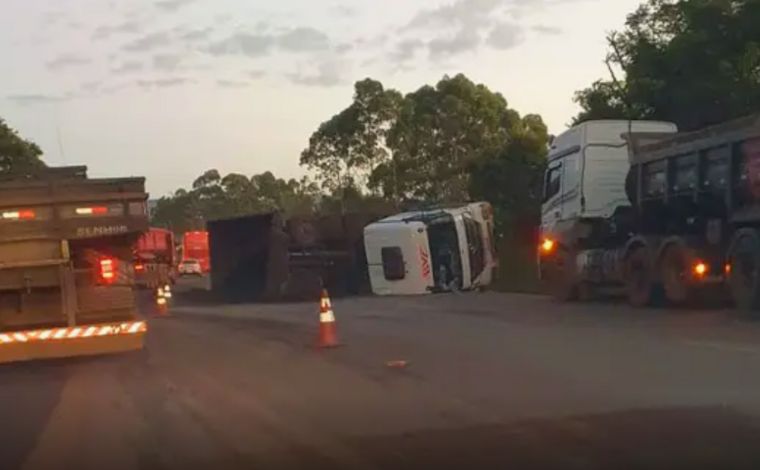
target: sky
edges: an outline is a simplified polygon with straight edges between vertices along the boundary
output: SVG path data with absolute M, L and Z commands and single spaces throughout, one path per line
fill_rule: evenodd
M 28 0 L 3 0 L 3 13 L 0 17 L 0 116 L 25 137 L 39 144 L 49 165 L 87 164 L 91 176 L 145 176 L 153 198 L 190 185 L 197 175 L 210 168 L 250 175 L 270 170 L 279 177 L 299 177 L 307 171 L 298 165 L 299 156 L 317 126 L 350 104 L 354 82 L 369 76 L 405 94 L 459 72 L 499 93 L 521 114 L 539 113 L 554 134 L 562 132 L 578 110 L 572 93 L 609 74 L 603 61 L 606 53 L 605 34 L 620 27 L 641 0 Z

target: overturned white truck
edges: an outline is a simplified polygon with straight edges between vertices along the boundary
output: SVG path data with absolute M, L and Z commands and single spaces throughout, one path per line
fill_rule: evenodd
M 485 287 L 491 284 L 497 264 L 493 234 L 493 211 L 491 205 L 485 201 L 453 207 L 439 207 L 418 211 L 406 212 L 382 219 L 364 228 L 364 240 L 372 291 L 377 295 L 412 295 L 453 290 L 471 290 Z

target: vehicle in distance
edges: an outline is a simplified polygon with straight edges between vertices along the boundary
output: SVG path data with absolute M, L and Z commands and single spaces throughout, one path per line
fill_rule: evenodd
M 4 177 L 0 182 L 0 362 L 118 352 L 141 348 L 147 327 L 137 316 L 133 289 L 132 246 L 148 226 L 144 178 L 89 179 L 85 167 L 43 168 L 31 175 Z
M 174 236 L 171 231 L 158 228 L 151 228 L 138 239 L 133 249 L 134 257 L 134 264 L 135 282 L 138 287 L 145 288 L 155 288 L 168 285 L 174 282 L 176 274 L 175 267 L 175 249 Z
M 661 299 L 675 305 L 689 302 L 697 295 L 723 291 L 726 284 L 736 305 L 743 310 L 757 311 L 760 305 L 760 116 L 756 115 L 688 133 L 676 133 L 676 126 L 669 123 L 637 121 L 592 121 L 574 127 L 556 139 L 549 156 L 542 211 L 542 236 L 539 259 L 541 275 L 558 299 L 568 299 L 593 293 L 596 288 L 623 286 L 631 304 L 639 306 Z
M 364 230 L 364 240 L 370 279 L 373 292 L 377 295 L 411 295 L 431 293 L 436 291 L 469 290 L 490 286 L 497 261 L 493 239 L 493 213 L 491 205 L 485 201 L 459 206 L 434 208 L 397 214 L 368 225 Z
M 209 235 L 207 231 L 193 231 L 184 233 L 182 241 L 182 260 L 195 260 L 199 262 L 203 273 L 209 272 L 210 268 Z
M 195 259 L 185 259 L 179 264 L 178 271 L 180 275 L 192 275 L 201 276 L 203 273 L 202 267 L 200 261 Z

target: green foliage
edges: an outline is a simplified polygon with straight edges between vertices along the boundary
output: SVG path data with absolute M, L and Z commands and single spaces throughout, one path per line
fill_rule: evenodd
M 385 146 L 386 133 L 396 117 L 401 95 L 393 90 L 385 90 L 380 82 L 368 78 L 356 83 L 353 103 L 321 125 L 311 136 L 308 147 L 302 152 L 300 163 L 315 171 L 324 188 L 330 192 L 335 192 L 347 187 L 359 187 L 367 184 L 370 172 L 379 164 L 388 159 L 388 152 Z
M 303 178 L 299 181 L 294 179 L 286 180 L 277 178 L 270 172 L 255 175 L 249 178 L 242 174 L 232 173 L 222 178 L 217 170 L 213 169 L 205 172 L 195 180 L 190 191 L 179 189 L 172 195 L 159 199 L 154 210 L 152 223 L 157 226 L 167 227 L 177 232 L 203 228 L 207 220 L 232 217 L 278 210 L 290 215 L 295 214 L 307 214 L 313 211 L 318 200 L 318 189 L 315 183 Z
M 23 174 L 41 168 L 45 166 L 40 157 L 42 153 L 41 149 L 34 143 L 26 140 L 19 136 L 17 132 L 8 126 L 2 118 L 0 118 L 0 174 Z
M 459 202 L 483 198 L 494 203 L 500 229 L 527 221 L 537 221 L 541 180 L 548 139 L 546 128 L 539 116 L 529 115 L 523 118 L 508 106 L 504 97 L 460 74 L 453 77 L 446 76 L 434 86 L 425 86 L 405 96 L 385 88 L 377 81 L 366 79 L 356 84 L 354 100 L 351 105 L 321 125 L 311 138 L 309 147 L 302 153 L 301 163 L 313 170 L 331 195 L 323 198 L 321 207 L 333 210 L 348 210 L 358 199 L 364 207 L 381 196 L 395 203 L 406 201 L 437 202 Z M 368 189 L 371 196 L 361 196 Z
M 438 202 L 459 202 L 469 199 L 470 169 L 480 161 L 504 149 L 515 127 L 520 121 L 518 113 L 508 108 L 506 100 L 499 94 L 491 91 L 482 84 L 477 85 L 461 74 L 454 77 L 444 77 L 435 87 L 425 86 L 405 97 L 398 119 L 389 133 L 388 145 L 393 151 L 394 159 L 376 171 L 373 180 L 378 182 L 386 194 L 398 194 L 405 198 L 417 198 Z
M 611 34 L 608 38 L 610 45 L 609 62 L 626 74 L 617 86 L 611 82 L 599 81 L 576 94 L 576 100 L 583 108 L 576 121 L 601 118 L 620 117 L 669 120 L 677 123 L 681 129 L 693 129 L 755 112 L 760 108 L 760 27 L 760 2 L 754 0 L 650 0 L 629 15 L 623 31 Z

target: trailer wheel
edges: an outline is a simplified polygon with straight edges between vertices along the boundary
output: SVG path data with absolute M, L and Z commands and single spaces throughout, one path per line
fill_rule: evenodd
M 549 288 L 551 295 L 555 300 L 563 302 L 571 301 L 576 299 L 578 294 L 578 288 L 576 280 L 575 257 L 572 252 L 561 248 L 557 253 L 552 263 L 548 273 Z
M 674 243 L 667 247 L 661 259 L 660 265 L 661 275 L 665 296 L 668 302 L 676 306 L 685 304 L 688 300 L 690 296 L 689 273 L 689 262 L 690 256 L 687 248 L 680 244 Z
M 652 303 L 654 288 L 652 262 L 648 250 L 645 246 L 638 246 L 626 257 L 623 267 L 623 272 L 625 285 L 628 301 L 632 306 L 639 307 L 643 307 Z
M 733 300 L 737 308 L 746 312 L 752 312 L 756 317 L 760 308 L 760 237 L 754 229 L 744 229 L 737 232 L 731 244 L 728 257 L 730 269 L 728 275 L 728 283 Z

